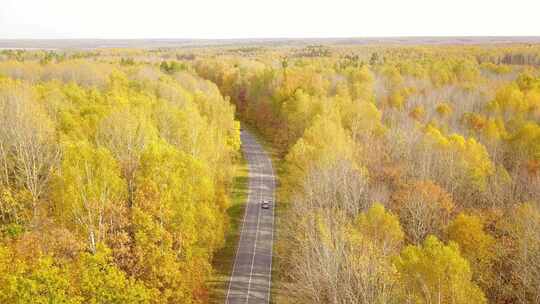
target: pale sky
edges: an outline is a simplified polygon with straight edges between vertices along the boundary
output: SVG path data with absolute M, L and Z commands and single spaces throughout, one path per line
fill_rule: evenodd
M 317 1 L 313 0 L 101 0 L 0 0 L 0 38 L 193 38 L 236 38 L 363 37 L 400 36 L 540 36 L 540 0 L 347 0 Z

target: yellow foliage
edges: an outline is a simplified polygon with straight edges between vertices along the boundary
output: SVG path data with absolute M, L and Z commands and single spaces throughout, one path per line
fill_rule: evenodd
M 421 121 L 424 119 L 425 115 L 425 110 L 423 106 L 416 106 L 410 111 L 409 116 L 415 120 L 420 121 Z
M 440 116 L 444 118 L 449 116 L 452 115 L 453 110 L 449 104 L 445 102 L 443 102 L 438 105 L 437 104 L 436 110 L 439 115 Z
M 403 94 L 403 93 L 398 90 L 396 90 L 392 92 L 388 99 L 388 103 L 393 107 L 398 109 L 402 109 L 404 107 L 405 103 L 405 98 Z
M 368 211 L 359 215 L 356 220 L 356 226 L 359 232 L 374 243 L 376 247 L 380 249 L 385 254 L 394 254 L 399 250 L 401 245 L 404 240 L 404 233 L 402 230 L 397 216 L 386 211 L 383 205 L 379 203 L 375 203 Z
M 466 138 L 457 134 L 453 134 L 447 137 L 439 130 L 431 125 L 429 125 L 425 128 L 426 138 L 426 142 L 430 145 L 444 153 L 450 153 L 452 161 L 455 161 L 455 169 L 462 170 L 474 185 L 480 190 L 484 190 L 486 186 L 487 178 L 494 174 L 494 166 L 485 147 L 473 138 Z
M 486 299 L 480 288 L 472 282 L 472 273 L 468 262 L 460 254 L 458 246 L 454 243 L 446 245 L 433 236 L 429 236 L 421 246 L 407 246 L 395 261 L 396 267 L 400 276 L 402 292 L 400 297 L 403 302 L 424 304 L 425 303 L 444 303 L 467 304 L 475 304 L 486 303 Z
M 336 101 L 342 120 L 343 127 L 351 131 L 352 135 L 355 137 L 365 135 L 379 135 L 383 133 L 385 129 L 381 121 L 382 117 L 382 113 L 373 102 L 358 100 L 353 100 L 347 97 L 337 97 Z
M 510 84 L 499 89 L 496 93 L 495 99 L 488 104 L 488 108 L 496 112 L 508 112 L 519 115 L 524 114 L 528 111 L 529 107 L 525 100 L 525 96 L 516 84 Z
M 495 258 L 495 239 L 484 231 L 484 224 L 481 218 L 477 216 L 460 213 L 450 224 L 447 230 L 449 240 L 456 242 L 459 246 L 461 253 L 471 264 L 473 271 L 473 275 L 482 286 L 490 286 L 492 273 L 492 268 Z
M 429 142 L 437 145 L 444 148 L 449 146 L 450 142 L 442 133 L 442 132 L 434 126 L 430 124 L 426 126 L 425 130 L 426 138 Z
M 530 122 L 530 121 L 523 124 L 511 138 L 511 142 L 515 145 L 518 150 L 525 152 L 525 155 L 531 159 L 540 160 L 540 125 L 534 122 Z

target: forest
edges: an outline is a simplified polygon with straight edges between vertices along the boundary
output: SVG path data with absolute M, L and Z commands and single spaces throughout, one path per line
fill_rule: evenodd
M 111 62 L 106 58 L 88 59 L 84 53 L 62 56 L 54 54 L 18 54 L 7 53 L 0 64 L 0 210 L 0 303 L 202 303 L 206 298 L 206 282 L 212 271 L 211 261 L 216 250 L 222 246 L 228 223 L 224 214 L 228 207 L 232 170 L 240 146 L 239 124 L 234 117 L 234 108 L 213 83 L 187 71 L 173 73 L 157 64 L 135 65 L 128 59 Z
M 215 253 L 224 246 L 235 166 L 240 158 L 240 122 L 254 130 L 277 152 L 279 179 L 273 303 L 415 303 L 540 303 L 540 46 L 523 44 L 479 45 L 321 45 L 297 46 L 230 46 L 170 49 L 110 49 L 51 51 L 0 50 L 0 303 L 207 303 Z

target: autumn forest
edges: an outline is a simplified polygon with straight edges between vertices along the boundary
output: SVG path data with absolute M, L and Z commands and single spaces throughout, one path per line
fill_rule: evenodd
M 540 44 L 417 45 L 324 43 L 299 45 L 234 45 L 173 48 L 112 48 L 49 50 L 0 50 L 0 303 L 181 303 L 192 304 L 217 303 L 212 285 L 217 271 L 216 259 L 230 243 L 236 247 L 239 216 L 231 213 L 239 186 L 238 175 L 245 157 L 241 149 L 241 129 L 254 133 L 271 153 L 278 177 L 274 245 L 271 303 L 390 304 L 540 303 Z

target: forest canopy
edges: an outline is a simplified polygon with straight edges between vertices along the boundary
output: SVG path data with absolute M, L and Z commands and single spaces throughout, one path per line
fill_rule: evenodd
M 208 303 L 208 282 L 213 271 L 212 259 L 223 245 L 230 225 L 226 213 L 230 203 L 232 177 L 240 146 L 240 121 L 258 132 L 279 154 L 278 224 L 274 282 L 276 303 L 540 303 L 540 48 L 536 45 L 506 44 L 498 45 L 391 46 L 385 45 L 234 46 L 172 49 L 99 49 L 84 51 L 0 51 L 0 303 Z
M 0 303 L 200 303 L 206 300 L 206 282 L 211 274 L 213 254 L 223 245 L 225 232 L 229 224 L 225 212 L 228 207 L 233 165 L 239 149 L 239 124 L 234 117 L 234 108 L 221 94 L 215 85 L 191 72 L 171 72 L 153 64 L 130 65 L 131 61 L 107 62 L 104 57 L 97 60 L 80 58 L 86 55 L 52 55 L 46 52 L 40 60 L 5 60 L 0 63 L 0 266 Z
M 537 303 L 540 299 L 540 257 L 536 250 L 540 243 L 540 222 L 535 214 L 540 213 L 540 74 L 538 70 L 540 50 L 537 45 L 455 46 L 322 46 L 299 48 L 250 50 L 248 55 L 234 50 L 222 51 L 216 59 L 201 56 L 192 63 L 199 75 L 212 80 L 236 106 L 239 117 L 255 126 L 280 151 L 283 159 L 279 197 L 283 212 L 279 220 L 278 261 L 279 285 L 283 294 L 277 302 L 293 303 Z

